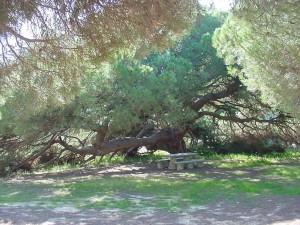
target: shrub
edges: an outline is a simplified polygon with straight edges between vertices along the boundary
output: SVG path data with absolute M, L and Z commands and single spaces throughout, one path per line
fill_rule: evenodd
M 281 153 L 285 152 L 286 147 L 284 142 L 280 141 L 279 139 L 266 137 L 261 138 L 253 136 L 254 137 L 237 137 L 237 136 L 222 142 L 224 143 L 218 142 L 214 142 L 213 145 L 201 146 L 197 146 L 193 147 L 193 150 L 198 152 L 200 155 L 207 156 L 215 154 L 213 153 L 228 154 L 232 153 L 235 154 L 241 154 L 241 153 L 261 155 L 265 154 L 269 154 L 274 152 Z
M 9 165 L 10 161 L 8 157 L 5 155 L 0 155 L 0 177 L 2 176 L 6 176 L 9 170 Z

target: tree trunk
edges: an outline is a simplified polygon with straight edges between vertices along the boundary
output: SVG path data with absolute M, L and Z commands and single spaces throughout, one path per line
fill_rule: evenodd
M 127 137 L 114 139 L 107 141 L 103 141 L 101 144 L 97 142 L 97 145 L 85 146 L 81 148 L 78 148 L 74 146 L 70 145 L 61 139 L 60 138 L 57 142 L 65 148 L 65 149 L 76 153 L 88 155 L 103 155 L 119 151 L 123 151 L 126 149 L 135 149 L 139 147 L 146 146 L 152 150 L 163 150 L 167 151 L 171 153 L 178 153 L 186 151 L 185 144 L 183 140 L 184 135 L 186 131 L 182 131 L 171 129 L 166 129 L 158 131 L 149 137 Z

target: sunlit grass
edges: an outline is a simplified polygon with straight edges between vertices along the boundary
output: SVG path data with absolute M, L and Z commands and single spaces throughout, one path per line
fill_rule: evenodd
M 217 159 L 228 159 L 245 160 L 263 158 L 270 159 L 274 159 L 291 160 L 295 160 L 300 159 L 300 149 L 287 149 L 285 152 L 281 153 L 275 152 L 267 154 L 262 155 L 246 154 L 219 154 L 212 152 L 203 154 L 199 154 L 206 158 Z
M 157 151 L 150 155 L 143 155 L 130 158 L 131 157 L 127 158 L 126 159 L 124 155 L 116 155 L 111 158 L 111 155 L 106 155 L 103 157 L 97 157 L 92 161 L 89 162 L 85 164 L 68 163 L 60 164 L 49 165 L 49 166 L 38 170 L 35 172 L 41 173 L 56 172 L 60 172 L 76 168 L 93 167 L 97 166 L 102 165 L 106 166 L 111 165 L 111 166 L 118 165 L 125 163 L 147 162 L 153 161 L 162 158 L 163 156 L 167 154 L 167 152 L 163 151 Z M 28 173 L 29 172 L 20 171 L 20 174 Z
M 209 164 L 219 167 L 225 168 L 248 167 L 253 167 L 266 166 L 274 164 L 279 162 L 283 162 L 296 161 L 300 160 L 300 150 L 298 149 L 290 149 L 283 153 L 274 153 L 263 155 L 259 155 L 237 154 L 212 154 L 204 157 L 210 161 Z
M 296 166 L 278 166 L 270 168 L 267 169 L 264 173 L 268 175 L 271 175 L 291 180 L 300 180 L 300 165 Z
M 263 179 L 259 178 L 255 179 L 241 178 L 218 178 L 211 176 L 205 176 L 189 180 L 178 177 L 156 176 L 149 176 L 144 178 L 127 176 L 121 177 L 102 177 L 90 178 L 80 181 L 68 180 L 58 181 L 55 183 L 46 185 L 33 183 L 17 184 L 0 183 L 0 203 L 8 203 L 33 201 L 40 205 L 45 205 L 53 207 L 68 204 L 81 208 L 115 208 L 127 210 L 134 210 L 142 207 L 144 208 L 153 207 L 170 211 L 183 209 L 193 205 L 199 205 L 212 201 L 223 199 L 237 199 L 242 195 L 246 196 L 273 195 L 300 195 L 300 187 L 299 172 L 292 172 L 297 168 L 292 166 L 284 170 L 266 169 L 264 173 L 271 174 L 279 174 L 284 178 L 293 179 L 289 182 L 281 180 Z
M 225 168 L 246 167 L 254 167 L 259 166 L 270 165 L 275 163 L 280 162 L 295 160 L 300 160 L 300 149 L 290 149 L 283 153 L 274 153 L 268 154 L 261 156 L 257 155 L 239 154 L 218 154 L 214 153 L 203 155 L 199 154 L 199 158 L 204 158 L 208 160 L 210 164 L 216 166 Z M 72 164 L 68 163 L 55 165 L 52 165 L 46 168 L 38 170 L 37 172 L 45 173 L 50 172 L 61 172 L 69 169 L 80 168 L 92 166 L 106 165 L 104 166 L 113 165 L 111 166 L 118 165 L 125 163 L 148 162 L 154 161 L 163 157 L 168 153 L 164 151 L 157 151 L 151 155 L 145 155 L 132 158 L 125 158 L 124 155 L 117 155 L 111 158 L 110 159 L 110 155 L 107 155 L 102 158 L 97 156 L 95 160 L 84 165 L 82 164 Z
M 134 210 L 142 208 L 155 208 L 170 211 L 176 211 L 185 209 L 194 205 L 201 205 L 212 201 L 223 200 L 236 200 L 242 197 L 250 199 L 254 196 L 262 196 L 271 195 L 282 196 L 287 195 L 291 196 L 300 195 L 300 170 L 298 165 L 295 160 L 299 156 L 299 152 L 293 152 L 285 155 L 285 157 L 271 156 L 264 157 L 251 155 L 235 155 L 217 156 L 220 158 L 209 158 L 205 164 L 208 168 L 212 168 L 206 163 L 211 163 L 215 167 L 219 167 L 217 173 L 212 173 L 204 168 L 200 171 L 185 171 L 180 173 L 174 170 L 174 174 L 148 174 L 144 176 L 137 176 L 127 175 L 117 176 L 107 175 L 83 176 L 79 178 L 72 177 L 60 179 L 59 176 L 51 179 L 51 182 L 45 182 L 41 179 L 28 182 L 8 182 L 4 180 L 0 181 L 0 204 L 26 203 L 33 202 L 38 206 L 43 207 L 58 207 L 62 205 L 71 205 L 78 208 L 106 208 L 128 210 Z M 54 168 L 52 171 L 60 171 L 73 168 L 63 164 L 63 167 Z M 153 158 L 143 158 L 139 160 L 153 160 Z M 154 157 L 161 157 L 160 154 Z
M 143 163 L 152 162 L 161 158 L 168 153 L 162 151 L 158 151 L 151 155 L 137 156 L 133 158 L 125 158 L 124 155 L 117 155 L 110 159 L 110 155 L 106 155 L 103 157 L 96 157 L 96 159 L 86 164 L 76 164 L 68 163 L 52 165 L 49 166 L 35 171 L 35 173 L 48 173 L 63 172 L 72 169 L 77 169 L 89 167 L 93 167 L 95 168 L 99 166 L 115 166 L 124 164 L 129 163 L 136 163 L 140 162 Z M 19 175 L 30 173 L 26 171 L 21 171 L 17 173 L 21 174 Z
M 66 201 L 80 202 L 80 207 L 120 208 L 125 209 L 135 209 L 141 207 L 153 207 L 170 210 L 178 208 L 185 208 L 194 204 L 204 204 L 210 201 L 221 199 L 233 199 L 238 198 L 242 194 L 249 196 L 252 195 L 300 195 L 299 182 L 289 185 L 284 182 L 279 182 L 271 180 L 262 180 L 258 179 L 254 180 L 242 179 L 209 179 L 193 181 L 180 180 L 163 177 L 153 179 L 151 178 L 131 178 L 127 177 L 125 178 L 93 179 L 87 182 L 81 182 L 68 184 L 64 184 L 63 187 L 71 190 L 70 195 L 51 198 L 51 201 L 63 202 Z M 90 201 L 95 196 L 100 196 L 100 201 Z M 137 200 L 135 196 L 143 196 Z M 105 198 L 101 199 L 104 195 Z M 151 200 L 148 199 L 150 196 Z
M 82 165 L 78 164 L 70 163 L 66 163 L 62 164 L 57 164 L 51 165 L 47 167 L 40 169 L 34 172 L 38 173 L 42 173 L 57 172 L 61 172 L 72 169 L 78 168 L 82 168 Z M 20 171 L 20 173 L 23 173 L 23 171 Z
M 244 160 L 238 159 L 240 160 L 224 160 L 212 161 L 208 162 L 208 164 L 223 168 L 228 168 L 247 167 L 254 167 L 270 165 L 276 162 L 277 161 L 273 159 L 259 158 L 254 158 L 252 159 Z
M 41 184 L 37 185 L 33 184 L 10 184 L 1 182 L 0 185 L 0 194 L 1 192 L 0 199 L 0 203 L 12 203 L 25 202 L 37 200 L 40 197 L 38 196 L 43 194 L 44 193 L 40 190 L 47 190 L 47 186 Z

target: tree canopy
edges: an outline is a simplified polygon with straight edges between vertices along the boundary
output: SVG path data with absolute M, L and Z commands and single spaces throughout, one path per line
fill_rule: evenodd
M 222 27 L 215 32 L 214 45 L 218 50 L 219 55 L 225 58 L 226 64 L 230 65 L 236 68 L 243 77 L 243 82 L 253 91 L 261 91 L 265 101 L 277 106 L 279 109 L 290 112 L 295 117 L 300 118 L 300 66 L 299 68 L 300 56 L 299 51 L 300 45 L 300 41 L 299 37 L 300 33 L 299 25 L 300 19 L 299 15 L 300 9 L 300 2 L 291 0 L 287 1 L 277 1 L 241 0 L 236 3 L 235 8 Z
M 50 104 L 65 102 L 69 96 L 75 94 L 80 88 L 80 79 L 88 68 L 93 68 L 101 62 L 115 58 L 122 51 L 138 49 L 138 52 L 146 51 L 151 48 L 164 48 L 175 41 L 192 24 L 197 13 L 197 6 L 196 1 L 167 1 L 163 0 L 143 1 L 124 0 L 120 1 L 100 0 L 39 0 L 35 1 L 17 0 L 5 0 L 0 2 L 0 54 L 0 66 L 1 94 L 11 96 L 10 88 L 18 87 L 21 93 L 27 92 L 32 99 L 32 107 L 44 106 Z M 57 95 L 52 95 L 53 91 Z
M 162 53 L 156 52 L 146 55 L 140 61 L 129 55 L 122 55 L 112 62 L 103 62 L 92 68 L 86 67 L 84 75 L 80 81 L 81 89 L 69 102 L 60 105 L 50 104 L 38 110 L 27 103 L 30 99 L 23 97 L 23 92 L 15 92 L 11 97 L 7 98 L 5 104 L 1 107 L 2 117 L 0 128 L 1 154 L 19 162 L 18 167 L 27 161 L 33 164 L 54 162 L 71 153 L 81 155 L 87 160 L 86 156 L 94 157 L 112 153 L 135 154 L 140 146 L 146 146 L 149 151 L 160 149 L 172 152 L 186 151 L 186 147 L 184 137 L 188 136 L 193 137 L 194 130 L 196 123 L 206 123 L 220 130 L 229 129 L 231 133 L 244 133 L 250 136 L 258 135 L 271 137 L 275 135 L 285 140 L 294 140 L 295 136 L 294 124 L 289 116 L 274 109 L 268 105 L 261 102 L 259 95 L 248 90 L 241 82 L 239 77 L 233 74 L 229 74 L 223 60 L 216 55 L 216 51 L 212 46 L 212 38 L 215 29 L 220 26 L 226 15 L 221 13 L 213 14 L 207 13 L 197 19 L 195 25 L 190 34 L 179 41 L 171 48 Z

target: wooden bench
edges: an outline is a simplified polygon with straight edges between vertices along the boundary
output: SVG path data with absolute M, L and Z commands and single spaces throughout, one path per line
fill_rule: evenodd
M 161 160 L 156 160 L 157 164 L 157 168 L 160 169 L 167 168 L 169 163 L 170 159 L 159 159 Z
M 176 164 L 177 168 L 177 170 L 182 170 L 184 169 L 184 165 L 188 165 L 187 166 L 188 169 L 192 169 L 195 167 L 193 166 L 201 167 L 203 165 L 203 161 L 205 160 L 202 159 L 194 159 L 196 160 L 180 161 L 173 163 Z

